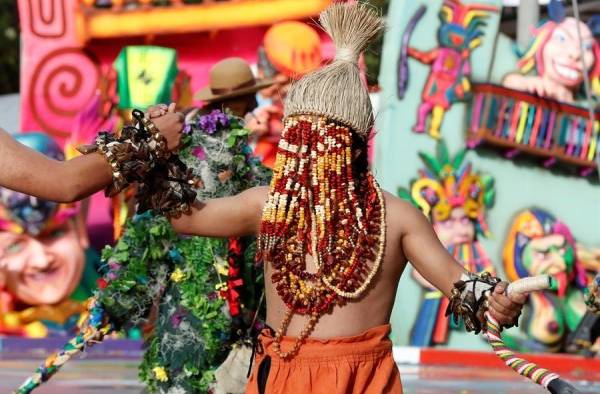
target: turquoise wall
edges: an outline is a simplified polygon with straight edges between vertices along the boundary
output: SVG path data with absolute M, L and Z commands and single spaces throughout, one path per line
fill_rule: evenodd
M 436 34 L 439 21 L 437 15 L 442 0 L 413 1 L 391 0 L 384 43 L 380 80 L 382 88 L 377 123 L 374 170 L 383 188 L 394 193 L 400 185 L 407 187 L 423 165 L 416 152 L 434 152 L 436 142 L 428 136 L 415 134 L 410 130 L 415 121 L 421 90 L 429 71 L 428 67 L 411 59 L 409 64 L 410 72 L 409 92 L 403 101 L 396 99 L 396 65 L 400 47 L 400 40 L 406 24 L 420 4 L 426 4 L 429 8 L 415 30 L 410 45 L 421 50 L 433 49 L 437 44 Z M 473 163 L 475 170 L 492 175 L 496 181 L 497 195 L 495 205 L 488 213 L 488 222 L 493 234 L 493 239 L 482 239 L 482 243 L 496 266 L 499 273 L 503 275 L 501 256 L 502 246 L 513 217 L 519 210 L 533 206 L 545 208 L 569 225 L 577 240 L 585 244 L 595 246 L 600 245 L 600 187 L 586 179 L 549 171 L 530 160 L 519 160 L 517 164 L 505 159 L 496 152 L 471 151 L 466 158 Z M 497 37 L 499 14 L 489 17 L 485 31 L 484 44 L 475 50 L 471 56 L 474 82 L 499 82 L 504 74 L 513 69 L 516 58 L 512 51 L 512 43 L 507 37 Z M 421 300 L 421 288 L 412 280 L 408 267 L 401 280 L 392 317 L 392 339 L 396 345 L 407 345 L 410 331 Z M 465 104 L 456 104 L 445 116 L 442 133 L 452 155 L 465 146 L 467 108 Z M 451 331 L 449 347 L 469 349 L 486 349 L 487 345 L 473 334 Z M 489 1 L 485 3 L 499 5 L 500 1 Z

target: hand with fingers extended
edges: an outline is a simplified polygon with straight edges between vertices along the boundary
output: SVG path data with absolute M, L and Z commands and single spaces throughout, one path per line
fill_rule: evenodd
M 517 325 L 522 308 L 527 299 L 526 295 L 521 293 L 511 293 L 507 296 L 505 292 L 508 285 L 508 282 L 501 282 L 496 285 L 493 293 L 490 294 L 486 302 L 490 313 L 502 326 L 508 328 Z
M 180 146 L 183 128 L 185 119 L 183 114 L 175 111 L 175 103 L 171 103 L 169 106 L 162 104 L 155 105 L 148 108 L 145 114 L 146 118 L 151 119 L 167 142 L 167 148 L 171 151 L 175 150 Z

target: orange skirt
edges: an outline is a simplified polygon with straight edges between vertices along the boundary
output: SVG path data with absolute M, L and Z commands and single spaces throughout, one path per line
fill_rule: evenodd
M 263 330 L 259 338 L 258 350 L 253 365 L 253 370 L 246 389 L 247 394 L 313 393 L 334 394 L 363 394 L 402 393 L 402 389 L 399 372 L 392 355 L 392 343 L 389 338 L 390 326 L 384 325 L 372 328 L 357 336 L 335 338 L 322 340 L 309 338 L 301 347 L 297 355 L 288 361 L 281 360 L 273 351 L 273 337 L 269 329 Z M 284 337 L 281 346 L 284 351 L 293 347 L 295 337 Z

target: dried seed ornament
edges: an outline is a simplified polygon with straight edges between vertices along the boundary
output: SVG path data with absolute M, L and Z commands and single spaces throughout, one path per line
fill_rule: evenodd
M 137 122 L 137 126 L 124 126 L 119 136 L 108 132 L 100 132 L 92 145 L 86 145 L 76 148 L 83 154 L 98 152 L 105 158 L 111 167 L 113 175 L 113 181 L 104 192 L 108 196 L 113 196 L 124 190 L 132 183 L 139 182 L 138 192 L 136 196 L 139 202 L 138 214 L 151 209 L 167 217 L 178 217 L 183 213 L 188 213 L 197 196 L 193 188 L 195 181 L 192 173 L 178 157 L 169 153 L 164 138 L 156 127 L 150 120 L 146 119 L 141 111 L 133 110 L 132 115 Z
M 259 236 L 257 258 L 273 266 L 272 281 L 288 309 L 282 323 L 275 336 L 274 350 L 282 359 L 291 358 L 297 353 L 302 343 L 310 334 L 322 315 L 349 299 L 359 298 L 369 286 L 380 266 L 384 251 L 386 230 L 384 201 L 381 189 L 367 168 L 353 165 L 354 154 L 353 145 L 360 144 L 364 150 L 373 124 L 373 114 L 368 92 L 361 80 L 357 63 L 360 52 L 380 32 L 382 25 L 380 18 L 367 6 L 360 4 L 334 4 L 321 14 L 320 22 L 336 44 L 336 57 L 333 63 L 304 77 L 291 87 L 285 105 L 286 117 L 278 151 L 268 199 L 264 208 Z M 309 320 L 291 349 L 281 350 L 281 341 L 294 314 L 309 315 Z M 309 272 L 306 268 L 307 256 L 311 256 L 317 270 Z

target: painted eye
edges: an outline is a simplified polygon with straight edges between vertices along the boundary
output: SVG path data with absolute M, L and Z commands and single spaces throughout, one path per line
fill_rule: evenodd
M 565 33 L 560 31 L 556 31 L 554 34 L 554 39 L 561 43 L 565 43 L 567 39 L 566 35 Z
M 593 47 L 593 43 L 588 41 L 589 42 L 584 42 L 583 45 L 583 49 L 586 51 L 591 51 Z
M 8 254 L 14 254 L 18 253 L 23 250 L 24 246 L 22 241 L 19 240 L 14 242 L 5 248 L 5 252 Z

